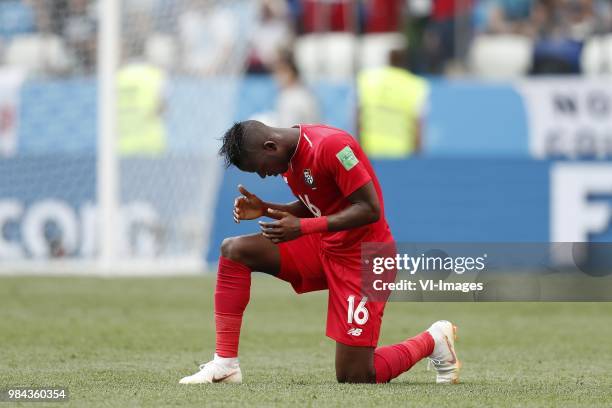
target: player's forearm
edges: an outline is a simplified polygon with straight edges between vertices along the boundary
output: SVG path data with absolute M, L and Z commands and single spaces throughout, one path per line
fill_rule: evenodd
M 305 207 L 301 201 L 297 200 L 288 204 L 282 204 L 263 202 L 267 209 L 272 209 L 281 211 L 289 213 L 294 216 L 300 218 L 309 218 L 313 216 L 311 212 Z M 279 215 L 270 214 L 267 210 L 265 215 L 272 218 L 279 219 Z
M 380 217 L 380 210 L 366 203 L 354 203 L 340 212 L 331 215 L 327 217 L 327 229 L 330 231 L 341 231 L 356 228 L 373 223 L 378 221 Z
M 302 233 L 306 234 L 315 232 L 336 231 L 341 231 L 356 228 L 376 222 L 380 219 L 381 209 L 375 188 L 372 181 L 370 181 L 347 197 L 352 204 L 337 213 L 324 217 L 317 217 L 310 220 L 302 220 L 300 223 Z
M 366 203 L 355 203 L 341 211 L 333 215 L 306 219 L 303 218 L 299 220 L 299 229 L 302 234 L 318 233 L 330 231 L 340 231 L 353 229 L 376 222 L 380 219 L 380 211 L 378 207 L 370 205 Z

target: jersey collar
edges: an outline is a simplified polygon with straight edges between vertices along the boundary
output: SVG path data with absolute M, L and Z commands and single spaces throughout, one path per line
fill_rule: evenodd
M 289 162 L 289 167 L 293 173 L 293 160 L 296 156 L 302 144 L 303 130 L 301 125 L 299 124 L 295 124 L 297 125 L 292 126 L 292 128 L 298 128 L 299 130 L 299 136 L 297 144 L 295 150 L 292 155 Z

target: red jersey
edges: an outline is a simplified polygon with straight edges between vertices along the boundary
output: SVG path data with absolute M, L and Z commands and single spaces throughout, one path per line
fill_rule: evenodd
M 380 203 L 380 217 L 377 222 L 360 227 L 343 231 L 323 233 L 321 249 L 329 254 L 336 256 L 349 257 L 353 260 L 360 260 L 361 242 L 388 242 L 393 239 L 384 214 L 384 204 L 381 188 L 370 162 L 355 139 L 345 131 L 322 125 L 299 125 L 300 136 L 296 150 L 290 161 L 289 167 L 283 177 L 295 196 L 301 200 L 315 216 L 332 215 L 351 205 L 347 197 L 372 180 Z

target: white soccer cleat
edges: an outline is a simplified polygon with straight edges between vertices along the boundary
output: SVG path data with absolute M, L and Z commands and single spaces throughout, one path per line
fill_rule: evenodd
M 238 358 L 224 358 L 220 357 L 215 354 L 213 360 L 205 364 L 199 365 L 200 371 L 190 376 L 182 378 L 179 382 L 181 384 L 197 384 L 220 383 L 229 383 L 238 384 L 242 383 L 242 376 Z
M 457 327 L 448 321 L 441 320 L 432 324 L 428 330 L 435 342 L 434 350 L 429 357 L 430 364 L 434 367 L 437 372 L 436 382 L 439 384 L 455 384 L 459 382 L 459 373 L 461 364 L 457 357 L 454 345 L 456 338 Z

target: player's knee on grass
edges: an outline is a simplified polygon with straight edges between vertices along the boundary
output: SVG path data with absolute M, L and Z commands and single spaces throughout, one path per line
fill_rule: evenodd
M 336 378 L 339 383 L 375 383 L 376 381 L 375 373 L 373 369 L 347 370 L 339 370 L 337 367 L 336 372 Z
M 373 360 L 373 353 L 374 349 L 369 347 L 361 347 L 347 346 L 337 342 L 336 355 L 336 378 L 339 383 L 376 383 L 376 378 Z

